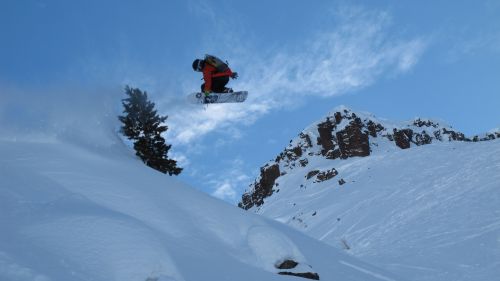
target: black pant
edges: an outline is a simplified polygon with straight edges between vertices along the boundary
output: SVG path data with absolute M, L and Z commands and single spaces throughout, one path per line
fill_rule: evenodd
M 225 89 L 226 84 L 229 82 L 229 76 L 222 76 L 220 77 L 216 77 L 212 78 L 212 87 L 211 91 L 217 93 L 223 93 Z M 205 88 L 205 84 L 204 82 L 201 86 L 201 92 L 203 92 Z

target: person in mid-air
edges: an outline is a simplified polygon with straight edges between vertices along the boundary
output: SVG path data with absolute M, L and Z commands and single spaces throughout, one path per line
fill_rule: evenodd
M 194 59 L 192 66 L 194 71 L 202 72 L 203 74 L 204 83 L 201 86 L 201 92 L 205 94 L 206 98 L 211 92 L 218 93 L 230 93 L 234 91 L 230 88 L 225 87 L 229 81 L 229 78 L 236 79 L 238 76 L 237 72 L 233 72 L 229 67 L 227 63 L 214 56 L 210 55 L 205 55 L 205 59 Z

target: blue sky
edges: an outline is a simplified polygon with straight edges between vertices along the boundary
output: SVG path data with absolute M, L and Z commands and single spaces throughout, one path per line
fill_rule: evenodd
M 469 135 L 483 133 L 500 125 L 500 1 L 222 1 L 82 1 L 0 1 L 0 121 L 2 137 L 23 136 L 38 138 L 50 134 L 73 139 L 85 139 L 90 143 L 106 138 L 117 125 L 116 115 L 121 113 L 120 101 L 125 84 L 146 90 L 162 114 L 169 116 L 167 141 L 173 144 L 172 153 L 185 169 L 179 178 L 206 192 L 234 203 L 259 173 L 259 167 L 276 156 L 304 127 L 321 118 L 337 105 L 345 105 L 354 109 L 371 112 L 378 116 L 400 121 L 418 117 L 441 119 Z M 215 54 L 229 61 L 232 68 L 240 74 L 240 78 L 229 83 L 235 90 L 249 90 L 249 99 L 243 104 L 202 107 L 186 104 L 185 95 L 199 89 L 201 75 L 191 70 L 191 62 L 206 53 Z

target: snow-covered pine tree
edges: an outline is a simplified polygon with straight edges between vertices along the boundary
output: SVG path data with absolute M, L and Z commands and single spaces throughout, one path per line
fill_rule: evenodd
M 132 88 L 126 85 L 125 92 L 128 97 L 121 101 L 124 107 L 123 116 L 117 116 L 122 123 L 121 131 L 126 137 L 134 142 L 134 147 L 136 154 L 146 165 L 163 173 L 169 173 L 169 175 L 177 175 L 183 170 L 177 166 L 177 161 L 169 159 L 167 155 L 171 145 L 167 145 L 165 139 L 160 135 L 169 128 L 163 124 L 169 116 L 159 116 L 155 108 L 155 104 L 148 100 L 147 93 L 137 88 Z

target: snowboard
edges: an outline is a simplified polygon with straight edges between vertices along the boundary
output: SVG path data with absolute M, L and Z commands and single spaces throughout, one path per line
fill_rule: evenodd
M 199 104 L 206 104 L 229 103 L 240 103 L 245 101 L 247 97 L 248 93 L 247 91 L 238 91 L 230 93 L 210 93 L 205 101 L 205 94 L 197 92 L 189 94 L 187 97 L 190 103 Z

